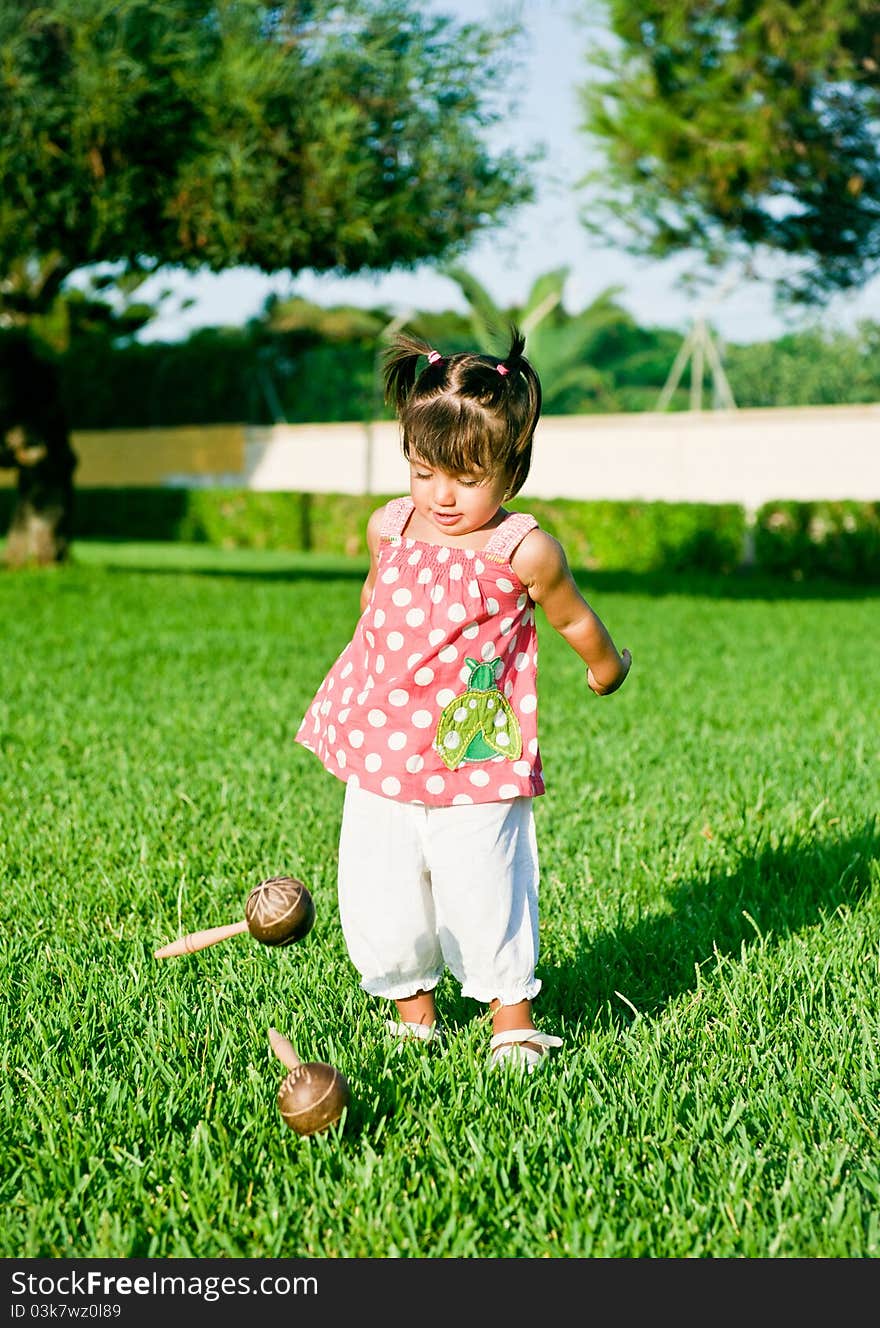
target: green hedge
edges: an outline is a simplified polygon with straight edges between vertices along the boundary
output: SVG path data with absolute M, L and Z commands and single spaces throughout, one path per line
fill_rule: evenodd
M 880 502 L 830 501 L 797 502 L 781 501 L 762 505 L 756 516 L 754 536 L 756 564 L 765 572 L 798 580 L 822 577 L 856 583 L 880 583 Z
M 160 489 L 135 488 L 107 490 L 84 489 L 77 492 L 75 534 L 82 538 L 179 541 L 224 547 L 306 551 L 354 556 L 365 553 L 364 530 L 370 511 L 388 497 L 232 489 Z
M 745 516 L 742 508 L 734 504 L 555 500 L 519 500 L 511 506 L 532 512 L 546 530 L 561 541 L 572 566 L 605 571 L 679 571 L 732 572 L 741 565 L 745 543 Z
M 365 527 L 370 512 L 390 495 L 317 494 L 231 489 L 124 488 L 77 490 L 74 538 L 182 541 L 231 548 L 258 548 L 363 557 Z M 730 573 L 742 567 L 747 533 L 744 509 L 734 504 L 553 500 L 522 498 L 511 506 L 531 512 L 565 547 L 571 566 L 597 571 Z M 880 503 L 836 502 L 774 502 L 759 508 L 753 533 L 752 571 L 796 580 L 824 578 L 859 584 L 880 582 Z M 7 529 L 14 499 L 13 490 L 0 490 L 0 529 Z
M 260 548 L 357 556 L 365 553 L 364 535 L 368 515 L 390 495 L 311 494 L 295 492 L 263 492 L 235 489 L 121 488 L 112 490 L 83 488 L 76 493 L 74 538 L 182 541 L 232 548 Z M 543 527 L 561 541 L 573 566 L 597 570 L 730 572 L 739 565 L 744 545 L 744 519 L 742 509 L 734 505 L 520 499 L 512 507 L 533 512 Z

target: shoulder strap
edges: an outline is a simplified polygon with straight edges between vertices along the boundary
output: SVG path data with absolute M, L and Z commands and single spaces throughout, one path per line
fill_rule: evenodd
M 406 496 L 390 500 L 385 506 L 383 519 L 380 531 L 380 538 L 389 538 L 400 536 L 415 506 L 410 497 Z
M 537 527 L 538 523 L 533 515 L 523 512 L 516 512 L 511 514 L 496 528 L 484 549 L 485 556 L 505 561 L 509 561 L 515 549 L 529 531 Z

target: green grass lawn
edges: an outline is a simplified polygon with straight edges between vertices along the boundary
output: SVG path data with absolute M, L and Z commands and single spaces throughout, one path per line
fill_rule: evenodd
M 565 1038 L 565 1047 L 532 1078 L 487 1071 L 488 1031 L 479 1008 L 445 978 L 438 993 L 449 1046 L 393 1053 L 384 1036 L 386 1009 L 363 994 L 345 953 L 335 900 L 335 854 L 343 787 L 292 739 L 309 698 L 354 625 L 364 564 L 286 555 L 81 543 L 71 568 L 0 575 L 4 684 L 0 698 L 0 810 L 3 1146 L 0 1155 L 1 1254 L 7 1258 L 872 1258 L 880 1255 L 880 799 L 880 612 L 871 592 L 704 579 L 583 577 L 582 588 L 635 664 L 622 692 L 599 700 L 586 689 L 581 662 L 541 620 L 541 739 L 548 793 L 535 804 L 543 870 L 539 1024 Z M 243 918 L 246 895 L 264 876 L 297 874 L 313 891 L 318 919 L 306 940 L 280 950 L 241 935 L 192 956 L 157 962 L 152 951 L 175 935 Z M 281 1029 L 304 1059 L 328 1060 L 350 1080 L 352 1102 L 340 1129 L 303 1139 L 283 1125 L 275 1100 L 284 1070 L 269 1048 L 268 1027 Z

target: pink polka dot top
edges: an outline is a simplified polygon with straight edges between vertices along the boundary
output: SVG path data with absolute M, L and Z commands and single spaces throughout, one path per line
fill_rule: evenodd
M 384 512 L 375 586 L 352 638 L 324 678 L 296 733 L 296 741 L 316 755 L 331 773 L 379 795 L 401 801 L 432 805 L 490 802 L 543 794 L 544 785 L 537 733 L 537 640 L 534 605 L 509 563 L 515 549 L 537 522 L 529 513 L 512 513 L 494 530 L 484 550 L 454 548 L 405 537 L 404 531 L 415 506 L 408 496 L 389 501 Z

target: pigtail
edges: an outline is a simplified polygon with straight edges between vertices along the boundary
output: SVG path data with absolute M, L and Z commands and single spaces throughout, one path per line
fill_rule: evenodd
M 540 380 L 529 360 L 525 356 L 525 334 L 515 325 L 511 325 L 509 349 L 503 359 L 497 362 L 495 368 L 503 386 L 498 396 L 502 403 L 508 423 L 508 440 L 511 480 L 508 492 L 512 496 L 522 487 L 530 468 L 533 436 L 542 408 L 542 390 Z
M 526 341 L 525 336 L 514 324 L 510 326 L 510 347 L 506 355 L 499 363 L 496 370 L 503 375 L 511 374 L 521 370 L 524 359 L 524 353 Z
M 414 335 L 406 333 L 399 333 L 385 353 L 383 373 L 386 403 L 392 403 L 399 411 L 410 396 L 417 377 L 417 370 L 419 359 L 424 356 L 433 358 L 436 354 L 430 345 Z

